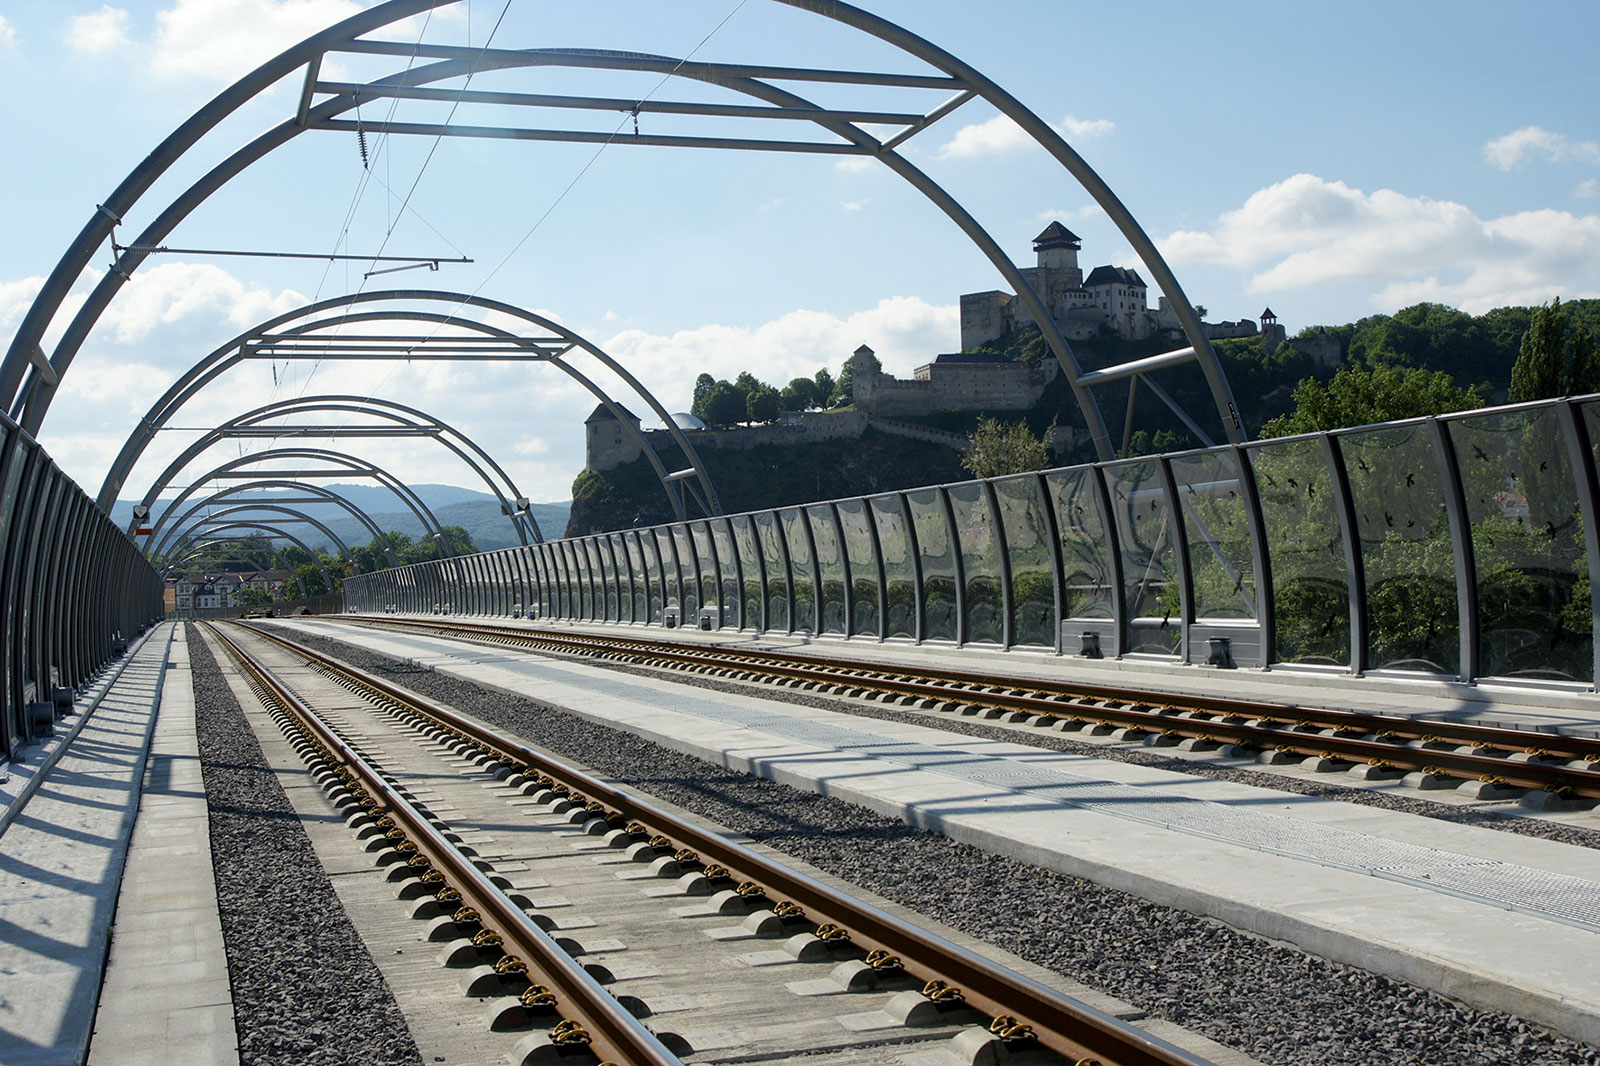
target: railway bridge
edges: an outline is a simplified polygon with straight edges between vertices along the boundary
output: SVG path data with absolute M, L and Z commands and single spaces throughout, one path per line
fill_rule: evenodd
M 1235 1064 L 1257 1061 L 1506 1061 L 1593 1062 L 1600 1042 L 1600 727 L 1596 683 L 1600 397 L 1574 397 L 1263 441 L 1246 440 L 1229 384 L 1190 302 L 1137 220 L 1055 129 L 957 56 L 865 10 L 833 0 L 769 0 L 886 46 L 902 65 L 870 70 L 660 56 L 619 49 L 436 45 L 396 39 L 396 25 L 454 0 L 386 0 L 304 40 L 225 89 L 147 156 L 97 208 L 43 285 L 0 364 L 0 757 L 0 968 L 32 983 L 0 999 L 0 1061 L 293 1061 L 320 1047 L 349 1061 L 688 1062 L 743 1056 L 794 1062 Z M 730 513 L 688 436 L 626 362 L 546 313 L 475 291 L 365 288 L 276 314 L 200 354 L 139 421 L 93 497 L 63 472 L 36 440 L 65 373 L 125 284 L 208 197 L 297 138 L 314 133 L 834 156 L 886 168 L 956 227 L 1028 307 L 1072 390 L 1097 458 L 1080 466 Z M 650 409 L 675 436 L 669 455 L 640 442 L 675 518 L 658 526 L 552 538 L 482 436 L 409 402 L 339 392 L 228 413 L 157 476 L 135 476 L 146 450 L 214 383 L 250 360 L 512 362 L 561 377 L 613 412 Z M 1088 370 L 981 220 L 900 149 L 975 100 L 1013 121 L 1106 211 L 1182 323 L 1183 347 Z M 316 484 L 329 478 L 373 480 L 416 516 L 436 557 L 356 574 L 294 618 L 210 627 L 165 617 L 163 570 L 232 552 L 237 529 L 297 542 L 331 501 L 379 535 L 374 517 Z M 455 555 L 437 517 L 372 444 L 401 437 L 443 446 L 497 497 L 517 546 Z M 286 77 L 301 89 L 277 126 L 223 151 L 210 135 Z M 1131 455 L 1142 389 L 1204 444 L 1176 454 Z M 373 103 L 473 106 L 486 122 L 371 120 Z M 485 72 L 575 74 L 568 93 L 471 89 Z M 692 87 L 679 99 L 594 92 L 614 74 Z M 522 114 L 624 115 L 632 136 L 567 121 L 530 129 Z M 1204 380 L 1205 410 L 1184 410 L 1166 386 L 1178 372 Z M 109 514 L 127 485 L 149 484 L 125 530 Z M 1173 986 L 1200 987 L 1209 1039 L 1177 1024 L 1198 1016 Z M 88 262 L 109 246 L 115 268 L 96 276 Z M 164 200 L 168 172 L 192 183 Z

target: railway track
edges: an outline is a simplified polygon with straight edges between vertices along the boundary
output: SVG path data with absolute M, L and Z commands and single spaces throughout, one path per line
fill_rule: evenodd
M 461 976 L 462 989 L 487 1001 L 494 1026 L 523 1031 L 512 1062 L 571 1062 L 574 1053 L 619 1066 L 658 1066 L 706 1057 L 844 1061 L 863 1047 L 917 1045 L 945 1048 L 958 1062 L 1059 1061 L 1081 1066 L 1202 1066 L 1204 1061 L 613 786 L 486 726 L 277 635 L 232 625 L 212 629 L 368 849 Z M 600 919 L 595 929 L 560 915 L 572 900 L 555 896 L 544 910 L 499 867 L 537 870 L 553 886 L 584 897 Z M 611 952 L 645 944 L 679 962 L 694 996 L 671 991 L 668 976 L 615 962 Z M 783 1021 L 759 1047 L 730 1044 L 724 1036 L 753 1011 Z M 853 994 L 877 1005 L 841 1027 L 836 996 Z M 825 963 L 826 979 L 793 982 L 794 964 Z M 480 837 L 489 825 L 500 835 L 520 817 L 528 830 L 489 846 Z M 557 883 L 561 871 L 572 871 L 573 887 Z
M 1236 699 L 1138 691 L 1075 681 L 1009 681 L 979 673 L 942 670 L 908 671 L 905 666 L 747 649 L 711 648 L 670 641 L 460 622 L 357 614 L 340 619 L 365 625 L 548 653 L 572 655 L 702 673 L 1025 723 L 1041 728 L 1102 733 L 1120 729 L 1122 738 L 1203 750 L 1231 746 L 1233 753 L 1263 755 L 1267 761 L 1298 761 L 1326 771 L 1362 767 L 1369 780 L 1411 776 L 1420 787 L 1448 787 L 1466 782 L 1553 794 L 1563 800 L 1600 801 L 1600 738 Z

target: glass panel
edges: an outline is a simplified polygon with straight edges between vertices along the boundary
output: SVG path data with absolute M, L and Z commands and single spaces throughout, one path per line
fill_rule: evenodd
M 1239 470 L 1233 454 L 1214 452 L 1175 457 L 1171 462 L 1187 538 L 1195 618 L 1250 619 L 1258 617 L 1258 597 L 1246 499 L 1240 491 Z
M 652 583 L 641 545 L 641 539 L 637 531 L 628 531 L 623 537 L 626 548 L 629 566 L 632 574 L 632 621 L 637 622 L 647 622 L 651 617 L 649 594 Z
M 743 606 L 741 625 L 759 629 L 762 625 L 761 584 L 762 569 L 757 547 L 756 534 L 749 515 L 738 515 L 729 520 L 738 547 L 743 576 L 742 602 Z
M 629 589 L 630 575 L 628 570 L 629 559 L 622 535 L 610 532 L 607 537 L 610 554 L 608 561 L 611 571 L 607 586 L 607 600 L 608 616 L 617 621 L 631 621 L 631 595 Z
M 1055 578 L 1050 534 L 1036 478 L 1030 476 L 993 482 L 1011 568 L 1013 643 L 1020 645 L 1055 647 L 1057 632 Z
M 1281 661 L 1346 666 L 1350 663 L 1349 593 L 1345 565 L 1345 547 L 1339 525 L 1336 497 L 1319 439 L 1299 439 L 1267 444 L 1249 453 L 1263 510 L 1271 569 L 1275 627 L 1275 658 Z
M 664 527 L 657 527 L 651 531 L 654 537 L 662 571 L 665 575 L 664 596 L 664 607 L 677 607 L 681 609 L 681 572 L 676 558 L 670 530 Z
M 767 625 L 770 630 L 788 631 L 790 627 L 788 582 L 785 564 L 785 551 L 782 544 L 783 537 L 775 515 L 770 512 L 759 512 L 753 516 L 760 539 L 761 551 L 766 564 L 768 604 Z
M 950 542 L 947 518 L 939 490 L 925 489 L 906 493 L 920 553 L 926 630 L 925 639 L 957 640 L 955 564 L 954 547 Z
M 739 629 L 743 624 L 741 613 L 742 600 L 739 586 L 736 550 L 727 519 L 717 519 L 710 523 L 720 569 L 717 601 L 722 609 L 722 625 Z
M 1459 674 L 1459 627 L 1453 552 L 1436 460 L 1425 424 L 1341 436 L 1340 440 L 1355 507 L 1367 587 L 1371 664 L 1376 668 L 1410 669 Z
M 1181 639 L 1179 577 L 1171 506 L 1161 482 L 1159 464 L 1153 461 L 1140 461 L 1109 469 L 1112 500 L 1119 517 L 1117 522 L 1130 626 L 1130 653 L 1174 654 Z
M 642 553 L 642 559 L 647 581 L 648 596 L 646 621 L 661 622 L 661 613 L 664 607 L 661 568 L 654 531 L 647 529 L 638 532 L 637 536 Z
M 872 518 L 875 524 L 883 559 L 887 591 L 886 632 L 889 637 L 916 638 L 916 577 L 909 536 L 899 496 L 873 497 L 870 501 Z
M 571 617 L 581 619 L 589 617 L 588 588 L 581 544 L 571 541 L 563 541 L 562 545 L 568 567 L 571 586 L 571 594 L 569 600 Z
M 687 525 L 676 524 L 670 527 L 680 567 L 682 586 L 684 624 L 697 625 L 697 617 L 700 598 L 697 555 L 695 547 L 691 540 Z
M 852 499 L 839 502 L 836 506 L 844 536 L 845 548 L 850 570 L 852 601 L 849 634 L 877 636 L 879 615 L 879 576 L 866 500 Z
M 545 605 L 547 613 L 553 617 L 566 617 L 567 590 L 563 567 L 558 564 L 560 553 L 558 543 L 542 545 L 546 572 L 550 584 Z
M 812 631 L 816 625 L 815 596 L 815 580 L 813 575 L 811 549 L 802 512 L 791 508 L 779 512 L 790 556 L 791 574 L 793 582 L 793 628 L 797 631 Z
M 822 632 L 845 634 L 845 615 L 844 592 L 845 576 L 844 561 L 830 506 L 814 505 L 805 510 L 810 522 L 822 583 L 821 596 Z
M 602 556 L 603 549 L 596 538 L 585 538 L 583 542 L 588 569 L 588 582 L 590 609 L 590 619 L 602 620 L 606 617 L 604 603 L 605 572 Z
M 953 486 L 947 489 L 954 516 L 965 581 L 963 603 L 967 642 L 1001 643 L 1003 639 L 1003 604 L 1001 584 L 1001 561 L 994 517 L 982 483 L 972 482 Z
M 699 601 L 702 605 L 715 605 L 719 602 L 716 559 L 713 554 L 710 530 L 706 522 L 698 521 L 690 526 L 698 564 L 700 588 Z
M 1063 566 L 1063 618 L 1114 619 L 1114 584 L 1110 548 L 1112 543 L 1093 469 L 1079 468 L 1046 474 L 1046 484 L 1055 509 Z
M 1593 677 L 1593 628 L 1582 519 L 1568 455 L 1554 408 L 1477 416 L 1447 423 L 1462 478 L 1475 559 L 1480 635 L 1480 672 L 1486 675 L 1590 681 Z

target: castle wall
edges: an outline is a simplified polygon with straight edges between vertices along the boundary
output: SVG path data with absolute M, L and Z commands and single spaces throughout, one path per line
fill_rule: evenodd
M 1021 410 L 1035 407 L 1047 386 L 1060 371 L 1053 359 L 1035 370 L 1016 363 L 931 363 L 917 369 L 914 380 L 901 380 L 859 360 L 852 364 L 853 401 L 857 410 L 875 416 L 915 416 L 950 410 Z

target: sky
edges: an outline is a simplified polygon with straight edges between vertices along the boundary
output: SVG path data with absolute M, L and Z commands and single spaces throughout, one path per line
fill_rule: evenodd
M 1211 320 L 1253 318 L 1269 305 L 1292 334 L 1430 300 L 1470 310 L 1600 295 L 1600 71 L 1591 60 L 1600 6 L 1584 2 L 1101 5 L 1064 0 L 865 0 L 861 5 L 957 55 L 1056 128 L 1125 204 Z M 880 163 L 828 154 L 718 151 L 626 145 L 634 119 L 618 112 L 494 111 L 469 103 L 453 120 L 621 132 L 615 142 L 598 146 L 310 130 L 247 169 L 182 221 L 164 242 L 174 248 L 466 257 L 474 262 L 365 279 L 359 262 L 153 254 L 106 310 L 67 374 L 40 433 L 45 448 L 92 495 L 139 418 L 183 370 L 259 322 L 316 300 L 392 287 L 440 289 L 503 301 L 541 314 L 611 353 L 674 411 L 688 408 L 696 374 L 731 378 L 746 369 L 779 386 L 870 345 L 897 376 L 959 345 L 959 294 L 1003 287 L 995 268 L 939 209 Z M 100 201 L 170 132 L 242 73 L 316 30 L 371 5 L 357 0 L 0 0 L 0 203 L 0 340 L 7 343 L 41 283 Z M 204 429 L 278 399 L 340 393 L 402 401 L 460 428 L 490 451 L 525 495 L 543 501 L 569 499 L 593 397 L 548 364 L 252 362 L 233 369 L 197 395 L 145 453 L 122 496 L 140 492 Z M 585 3 L 467 0 L 370 36 L 407 43 L 613 49 L 700 60 L 910 73 L 929 69 L 880 40 L 771 0 L 613 0 Z M 1017 263 L 1032 264 L 1031 238 L 1056 219 L 1082 237 L 1081 265 L 1141 265 L 1089 193 L 1010 122 L 980 99 L 962 106 L 905 143 L 900 152 L 950 192 Z M 246 141 L 294 112 L 302 80 L 298 72 L 248 104 L 203 140 L 145 195 L 117 232 L 127 244 L 193 180 Z M 471 88 L 726 103 L 748 99 L 679 78 L 537 69 L 478 74 Z M 428 441 L 344 441 L 410 483 L 478 484 L 456 456 Z M 943 91 L 784 84 L 827 106 L 925 113 L 945 100 Z M 640 131 L 828 141 L 802 124 L 726 120 L 716 127 L 647 112 Z M 405 67 L 405 57 L 329 56 L 322 78 L 365 81 Z M 227 441 L 187 468 L 186 479 L 268 442 Z M 442 121 L 449 104 L 405 101 L 392 106 L 396 121 Z M 71 312 L 112 261 L 104 247 L 74 291 Z M 372 100 L 354 117 L 379 123 L 392 105 Z

